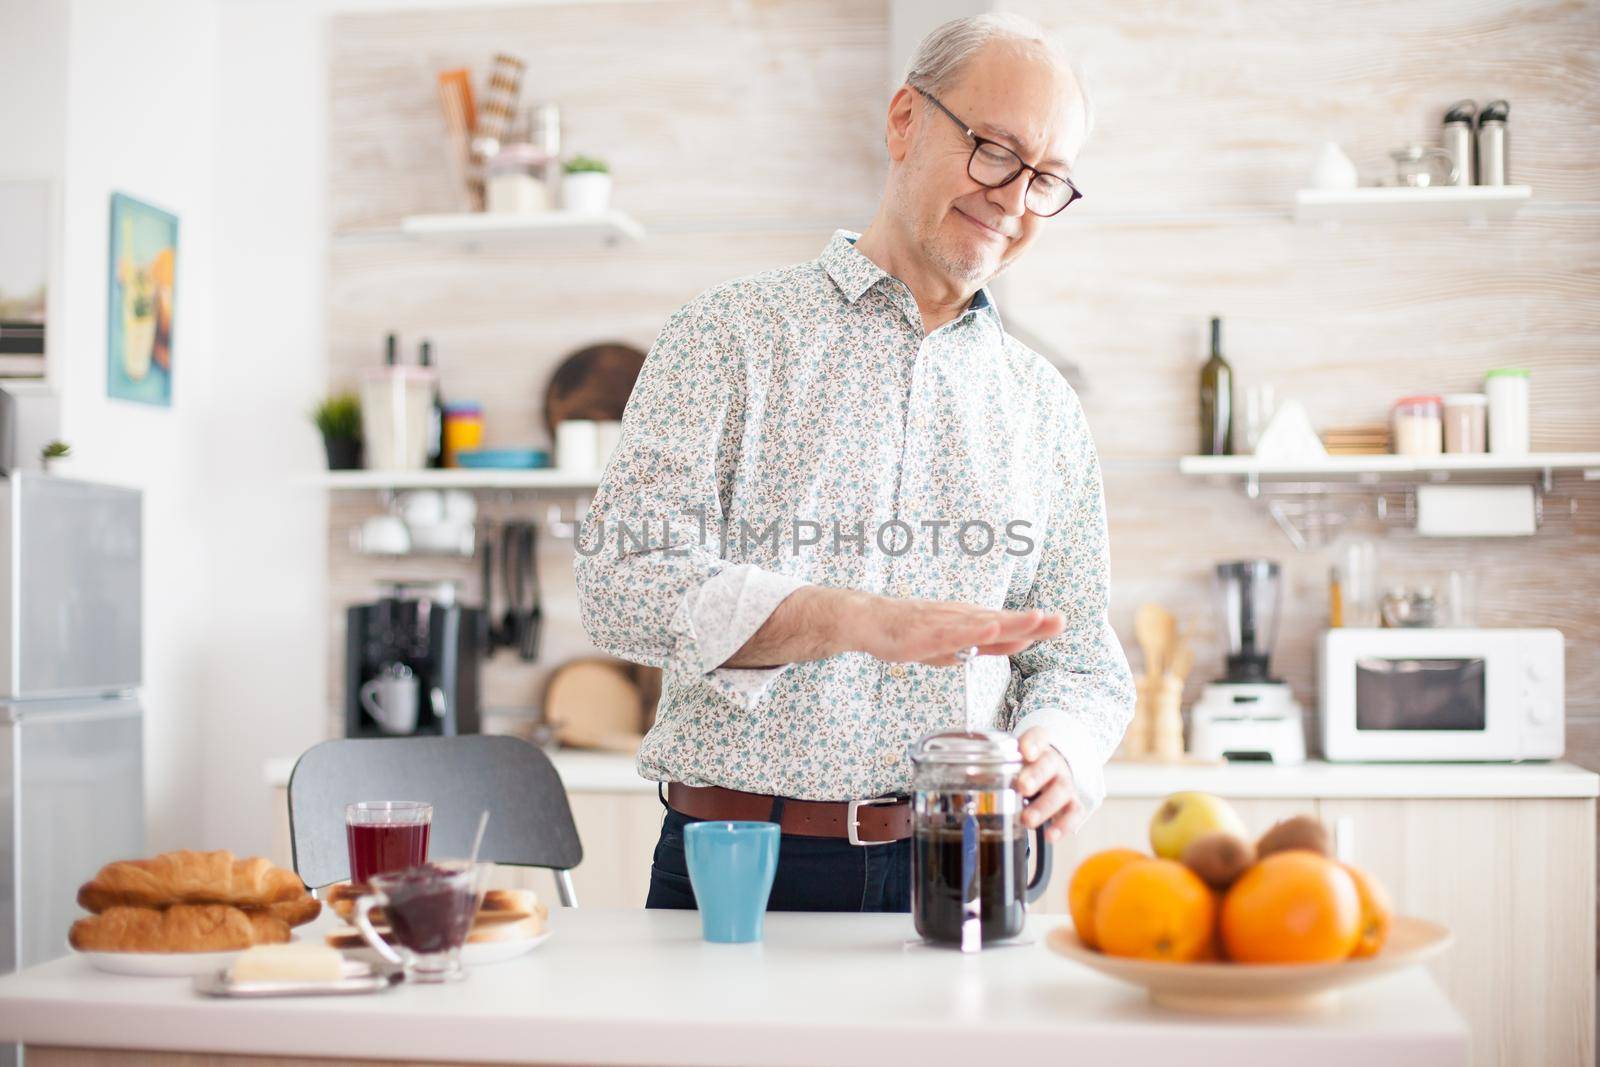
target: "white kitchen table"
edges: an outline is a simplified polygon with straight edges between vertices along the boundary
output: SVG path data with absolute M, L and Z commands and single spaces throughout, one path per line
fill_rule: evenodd
M 1313 1067 L 1441 1067 L 1467 1064 L 1467 1028 L 1426 971 L 1418 967 L 1350 990 L 1325 1014 L 1286 1018 L 1193 1016 L 1157 1008 L 1136 988 L 1117 984 L 1047 950 L 1041 940 L 1063 917 L 1030 916 L 1024 943 L 968 956 L 915 943 L 908 915 L 769 913 L 764 943 L 722 946 L 701 941 L 697 913 L 632 910 L 557 909 L 551 917 L 552 938 L 521 959 L 475 969 L 463 981 L 441 986 L 400 986 L 381 995 L 220 1001 L 196 995 L 187 979 L 129 978 L 100 973 L 78 958 L 61 959 L 0 979 L 0 1041 L 25 1041 L 30 1066 L 164 1062 L 157 1053 L 199 1053 L 203 1062 L 278 1063 L 303 1057 L 373 1059 L 397 1062 L 512 1062 L 556 1064 L 934 1067 L 1001 1063 Z M 305 930 L 317 937 L 328 916 Z

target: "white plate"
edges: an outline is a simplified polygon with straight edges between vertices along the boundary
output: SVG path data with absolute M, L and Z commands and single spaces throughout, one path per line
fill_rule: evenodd
M 463 947 L 462 960 L 464 965 L 471 966 L 498 963 L 518 957 L 532 950 L 546 941 L 551 936 L 552 930 L 547 930 L 531 938 L 513 940 L 469 943 Z
M 112 974 L 147 977 L 189 977 L 214 973 L 230 967 L 243 949 L 217 952 L 190 953 L 114 952 L 91 951 L 75 953 L 98 969 Z
M 522 956 L 547 941 L 553 932 L 548 929 L 533 938 L 473 943 L 463 946 L 461 958 L 463 965 L 469 968 L 502 962 Z M 363 962 L 376 967 L 383 962 L 376 951 L 363 945 L 362 947 L 342 950 L 347 959 Z

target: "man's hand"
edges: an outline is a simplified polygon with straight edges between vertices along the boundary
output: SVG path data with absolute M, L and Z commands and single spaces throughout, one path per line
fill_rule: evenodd
M 785 663 L 815 660 L 844 652 L 865 652 L 881 660 L 947 666 L 957 664 L 956 653 L 976 645 L 981 655 L 1011 655 L 1063 632 L 1065 619 L 1057 612 L 996 610 L 959 602 L 891 598 L 855 590 L 811 585 L 798 589 L 785 598 L 752 637 L 720 666 L 746 668 L 765 668 Z
M 1032 798 L 1022 814 L 1023 825 L 1030 829 L 1053 817 L 1054 821 L 1046 831 L 1046 840 L 1053 843 L 1064 839 L 1067 818 L 1078 803 L 1070 768 L 1060 753 L 1049 743 L 1045 730 L 1036 726 L 1025 732 L 1019 740 L 1025 765 L 1015 781 L 1015 787 L 1024 798 Z
M 955 653 L 976 645 L 980 655 L 1010 655 L 1024 650 L 1036 642 L 1057 636 L 1064 628 L 1064 617 L 1056 612 L 995 610 L 960 602 L 892 598 L 865 594 L 864 603 L 841 618 L 848 646 L 883 660 L 897 662 L 918 662 L 939 667 L 959 663 Z

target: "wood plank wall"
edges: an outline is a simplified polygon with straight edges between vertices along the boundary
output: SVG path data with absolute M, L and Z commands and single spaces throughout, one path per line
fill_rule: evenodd
M 1198 644 L 1197 682 L 1220 669 L 1208 567 L 1220 559 L 1265 555 L 1285 563 L 1288 589 L 1277 667 L 1304 703 L 1313 701 L 1313 641 L 1326 616 L 1326 570 L 1341 543 L 1296 553 L 1260 507 L 1229 488 L 1180 479 L 1171 462 L 1195 440 L 1195 390 L 1207 315 L 1225 316 L 1227 350 L 1242 384 L 1266 383 L 1304 403 L 1319 426 L 1375 421 L 1400 394 L 1476 389 L 1485 368 L 1516 363 L 1533 369 L 1536 449 L 1600 450 L 1600 4 L 1556 0 L 1329 4 L 1303 0 L 1035 3 L 1011 4 L 1058 32 L 1089 74 L 1099 126 L 1077 169 L 1088 195 L 997 286 L 1005 315 L 1054 343 L 1083 370 L 1085 402 L 1103 454 L 1113 539 L 1114 620 L 1131 646 L 1134 607 L 1156 599 L 1176 609 Z M 434 340 L 449 395 L 486 403 L 492 444 L 545 443 L 537 415 L 545 379 L 564 354 L 589 342 L 617 337 L 647 347 L 665 316 L 700 290 L 731 277 L 815 256 L 835 227 L 862 228 L 881 187 L 887 9 L 882 0 L 675 0 L 341 16 L 331 21 L 330 384 L 345 385 L 378 359 L 385 330 Z M 449 206 L 432 73 L 455 65 L 481 70 L 497 49 L 530 59 L 528 96 L 562 103 L 569 150 L 604 155 L 616 170 L 616 201 L 652 231 L 644 245 L 600 253 L 458 252 L 394 239 L 398 217 Z M 1351 529 L 1377 541 L 1386 573 L 1398 578 L 1462 567 L 1476 574 L 1481 624 L 1559 626 L 1567 635 L 1571 755 L 1600 768 L 1600 485 L 1561 479 L 1539 537 L 1506 542 L 1426 541 L 1358 516 Z M 1442 223 L 1324 228 L 1293 224 L 1286 209 L 1319 141 L 1340 141 L 1367 176 L 1379 174 L 1392 146 L 1433 137 L 1442 108 L 1458 97 L 1512 101 L 1512 177 L 1535 187 L 1536 204 L 1517 219 L 1480 228 Z M 389 574 L 458 576 L 477 595 L 470 564 L 378 564 L 348 551 L 347 530 L 377 507 L 370 494 L 339 494 L 331 513 L 330 656 L 341 657 L 342 607 Z M 565 545 L 547 542 L 543 555 L 550 662 L 584 652 Z M 498 658 L 488 672 L 491 705 L 534 703 L 548 663 L 530 667 Z M 491 511 L 520 512 L 572 499 L 513 494 L 485 501 Z

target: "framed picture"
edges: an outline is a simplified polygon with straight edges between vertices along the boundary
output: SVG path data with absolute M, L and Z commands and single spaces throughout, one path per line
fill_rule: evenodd
M 48 180 L 0 180 L 0 378 L 39 378 L 45 375 L 48 280 L 51 272 L 50 223 L 52 216 L 52 186 Z
M 118 192 L 111 199 L 110 230 L 107 390 L 109 397 L 163 406 L 171 406 L 173 369 L 173 337 L 178 217 Z

